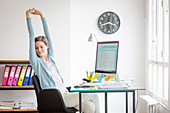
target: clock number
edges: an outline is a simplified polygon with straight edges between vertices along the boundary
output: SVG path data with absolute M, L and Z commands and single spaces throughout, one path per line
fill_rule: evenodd
M 116 27 L 115 25 L 115 29 L 118 29 L 117 25 Z

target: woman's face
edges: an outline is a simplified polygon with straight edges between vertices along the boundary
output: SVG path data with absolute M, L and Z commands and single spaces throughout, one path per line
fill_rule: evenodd
M 47 47 L 43 41 L 37 41 L 36 43 L 35 41 L 35 46 L 36 52 L 39 57 L 44 58 L 47 56 L 48 52 L 48 45 Z

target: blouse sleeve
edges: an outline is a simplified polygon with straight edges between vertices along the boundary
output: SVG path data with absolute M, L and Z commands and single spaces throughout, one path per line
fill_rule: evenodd
M 37 61 L 38 57 L 36 53 L 35 46 L 35 36 L 34 32 L 31 18 L 27 18 L 27 24 L 29 35 L 30 42 L 29 45 L 29 59 L 31 64 L 35 66 L 36 66 Z
M 49 30 L 46 19 L 44 18 L 42 18 L 42 21 L 45 35 L 48 41 L 49 45 L 49 49 L 48 53 L 49 51 L 48 55 L 51 55 L 53 58 L 54 54 L 54 48 L 53 43 Z

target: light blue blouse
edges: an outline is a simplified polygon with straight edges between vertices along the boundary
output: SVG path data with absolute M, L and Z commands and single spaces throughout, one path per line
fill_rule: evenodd
M 30 62 L 33 67 L 34 70 L 36 74 L 39 78 L 41 87 L 43 88 L 41 89 L 49 89 L 56 88 L 55 82 L 54 81 L 51 75 L 51 68 L 45 60 L 40 57 L 37 56 L 35 48 L 35 36 L 34 32 L 31 18 L 27 18 L 27 23 L 29 34 L 30 43 L 29 48 L 29 58 Z M 49 43 L 48 59 L 53 63 L 54 63 L 55 66 L 62 80 L 63 82 L 63 80 L 59 72 L 54 59 L 54 53 L 53 44 L 49 31 L 46 19 L 44 18 L 40 19 L 42 20 L 44 31 L 46 37 Z

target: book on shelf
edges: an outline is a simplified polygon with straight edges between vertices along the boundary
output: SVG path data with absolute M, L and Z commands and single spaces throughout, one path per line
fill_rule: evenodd
M 31 107 L 27 106 L 25 107 L 21 106 L 18 108 L 23 110 L 24 109 L 29 109 L 33 110 L 37 108 L 35 107 Z
M 5 65 L 5 68 L 3 76 L 3 80 L 2 85 L 5 86 L 7 85 L 8 77 L 10 72 L 11 66 L 9 65 Z
M 13 102 L 15 101 L 0 101 L 0 109 L 13 109 L 15 103 Z
M 19 102 L 20 109 L 35 109 L 36 108 L 34 104 L 34 102 L 22 101 Z
M 2 85 L 3 78 L 3 74 L 5 69 L 5 64 L 1 65 L 0 66 L 0 85 Z
M 19 77 L 22 67 L 23 66 L 19 65 L 17 67 L 16 73 L 14 77 L 14 79 L 12 85 L 15 86 L 16 86 L 18 81 Z
M 18 86 L 22 86 L 26 72 L 28 66 L 27 65 L 23 65 L 23 68 L 22 68 L 20 76 L 17 84 Z
M 26 74 L 23 82 L 23 86 L 27 86 L 30 78 L 31 76 L 32 70 L 32 66 L 30 65 L 28 65 Z
M 11 68 L 10 73 L 8 79 L 7 85 L 10 86 L 12 86 L 12 84 L 16 71 L 17 66 L 16 65 L 12 65 Z
M 0 110 L 2 110 L 13 109 L 13 107 L 4 106 L 0 106 Z

